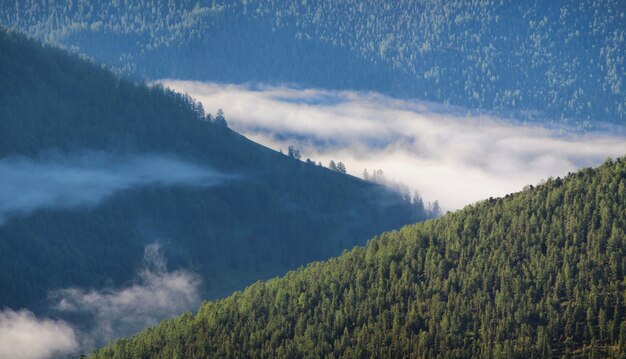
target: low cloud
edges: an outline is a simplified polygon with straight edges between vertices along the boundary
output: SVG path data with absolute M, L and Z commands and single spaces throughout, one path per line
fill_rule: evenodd
M 213 185 L 224 177 L 213 171 L 170 156 L 148 155 L 123 155 L 116 156 L 98 152 L 90 152 L 69 156 L 52 156 L 37 159 L 18 157 L 0 159 L 0 224 L 10 216 L 29 213 L 41 208 L 69 208 L 81 206 L 93 206 L 119 191 L 147 185 Z
M 166 318 L 176 316 L 187 310 L 196 309 L 200 302 L 200 278 L 194 274 L 183 270 L 168 272 L 159 245 L 153 244 L 146 246 L 144 260 L 144 268 L 134 283 L 126 287 L 115 289 L 86 291 L 78 288 L 63 289 L 52 293 L 51 297 L 55 303 L 55 309 L 62 315 L 88 315 L 93 323 L 92 328 L 81 335 L 82 349 L 89 350 L 117 337 L 130 335 L 155 324 Z
M 579 134 L 561 129 L 550 129 L 538 126 L 523 126 L 486 115 L 469 115 L 462 109 L 444 107 L 425 102 L 400 100 L 373 93 L 365 93 L 255 86 L 246 86 L 167 80 L 163 84 L 178 91 L 185 92 L 203 103 L 206 109 L 224 108 L 230 126 L 250 138 L 275 149 L 286 149 L 289 144 L 295 144 L 305 157 L 327 164 L 331 159 L 345 163 L 349 173 L 360 177 L 364 169 L 382 169 L 387 177 L 403 182 L 421 193 L 426 200 L 440 200 L 444 208 L 452 210 L 491 196 L 500 196 L 520 190 L 527 184 L 535 184 L 550 176 L 562 176 L 581 167 L 598 165 L 608 158 L 626 155 L 626 138 L 606 133 Z
M 197 309 L 201 301 L 200 294 L 201 281 L 198 275 L 184 270 L 168 271 L 159 244 L 150 244 L 145 247 L 142 269 L 135 280 L 125 287 L 96 290 L 86 290 L 78 288 L 70 288 L 54 291 L 50 295 L 52 309 L 46 318 L 39 318 L 27 310 L 16 311 L 9 309 L 0 312 L 0 358 L 25 359 L 43 359 L 76 356 L 80 353 L 88 353 L 113 339 L 130 335 L 157 324 L 164 319 L 177 316 L 186 311 Z
M 9 309 L 0 312 L 0 358 L 25 359 L 43 359 L 56 357 L 66 355 L 75 351 L 79 346 L 75 332 L 66 322 L 44 318 L 38 318 L 32 313 L 26 310 L 14 311 Z

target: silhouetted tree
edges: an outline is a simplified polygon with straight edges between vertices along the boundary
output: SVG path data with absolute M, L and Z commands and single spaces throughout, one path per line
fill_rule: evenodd
M 225 118 L 223 110 L 220 107 L 217 112 L 213 123 L 226 127 L 228 126 L 227 122 Z
M 301 155 L 299 150 L 294 147 L 296 146 L 290 145 L 289 144 L 288 151 L 288 156 L 293 158 L 299 160 L 301 159 Z

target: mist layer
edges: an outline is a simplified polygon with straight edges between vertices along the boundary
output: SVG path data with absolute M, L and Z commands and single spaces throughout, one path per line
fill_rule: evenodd
M 361 176 L 364 170 L 382 169 L 387 177 L 406 183 L 413 189 L 419 191 L 426 200 L 439 200 L 445 209 L 452 210 L 491 196 L 499 196 L 522 189 L 526 184 L 535 184 L 551 176 L 562 176 L 581 167 L 598 165 L 608 158 L 626 154 L 626 138 L 609 133 L 594 133 L 580 134 L 564 130 L 517 124 L 487 115 L 473 115 L 461 108 L 444 107 L 425 102 L 399 100 L 374 93 L 367 93 L 276 87 L 227 85 L 212 83 L 164 80 L 163 85 L 188 94 L 202 102 L 206 109 L 222 108 L 225 112 L 230 126 L 252 139 L 275 149 L 285 150 L 291 143 L 300 149 L 304 160 L 308 157 L 327 165 L 330 160 L 342 161 L 350 174 Z

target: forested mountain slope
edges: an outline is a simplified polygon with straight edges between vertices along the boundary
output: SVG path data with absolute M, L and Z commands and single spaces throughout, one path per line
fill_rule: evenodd
M 0 203 L 0 307 L 38 309 L 51 290 L 69 287 L 89 288 L 114 287 L 131 280 L 141 265 L 145 245 L 159 243 L 172 270 L 182 268 L 201 275 L 206 297 L 223 295 L 262 278 L 276 275 L 311 261 L 329 257 L 366 240 L 379 231 L 398 227 L 427 216 L 421 203 L 386 188 L 283 155 L 250 141 L 227 127 L 206 120 L 200 105 L 185 96 L 157 87 L 145 87 L 116 77 L 109 72 L 58 49 L 43 47 L 20 36 L 0 30 L 0 163 L 2 170 L 26 161 L 20 172 L 41 160 L 79 156 L 89 162 L 93 153 L 115 156 L 158 155 L 174 156 L 232 179 L 215 186 L 142 186 L 118 192 L 96 205 L 75 207 L 62 203 L 27 213 L 4 213 L 6 203 Z M 13 194 L 0 187 L 0 198 L 29 201 L 31 193 Z M 2 173 L 0 186 L 6 182 L 10 173 Z M 40 183 L 44 193 L 46 184 L 43 177 Z M 115 175 L 124 179 L 124 172 Z
M 468 107 L 495 110 L 501 114 L 552 120 L 604 121 L 624 124 L 626 93 L 624 88 L 626 11 L 621 0 L 547 1 L 469 1 L 458 0 L 424 1 L 341 1 L 327 0 L 295 1 L 273 0 L 207 1 L 183 0 L 157 1 L 152 0 L 104 2 L 99 1 L 61 2 L 28 0 L 4 2 L 0 8 L 0 21 L 7 26 L 19 29 L 39 38 L 73 47 L 118 67 L 152 78 L 172 77 L 229 82 L 293 82 L 306 86 L 378 91 L 396 96 L 417 98 Z
M 94 358 L 315 357 L 495 357 L 499 358 L 558 357 L 622 358 L 626 352 L 626 236 L 626 159 L 622 158 L 593 169 L 584 169 L 565 178 L 549 179 L 545 184 L 497 199 L 492 198 L 441 218 L 413 225 L 375 237 L 364 247 L 355 249 L 327 262 L 311 264 L 282 278 L 258 283 L 223 300 L 204 303 L 196 315 L 186 314 L 176 319 L 168 320 L 129 339 L 121 339 L 94 354 Z

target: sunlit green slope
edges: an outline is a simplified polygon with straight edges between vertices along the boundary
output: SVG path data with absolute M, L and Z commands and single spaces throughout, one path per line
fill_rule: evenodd
M 584 169 L 563 179 L 550 179 L 543 185 L 499 199 L 490 199 L 435 220 L 408 226 L 397 232 L 384 233 L 367 244 L 326 262 L 311 264 L 282 278 L 256 284 L 223 300 L 205 303 L 197 313 L 166 321 L 129 339 L 122 339 L 95 353 L 94 358 L 305 357 L 503 357 L 623 357 L 626 352 L 626 297 L 624 275 L 626 268 L 626 158 L 608 162 L 596 169 Z

